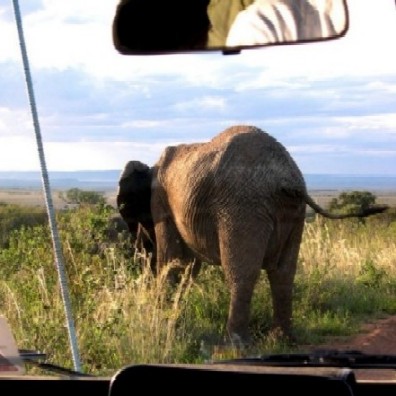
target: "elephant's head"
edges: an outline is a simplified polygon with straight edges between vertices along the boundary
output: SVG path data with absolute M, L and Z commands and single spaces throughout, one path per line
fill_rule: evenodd
M 146 249 L 151 252 L 155 249 L 155 240 L 154 227 L 151 209 L 151 197 L 152 169 L 146 165 L 138 161 L 129 161 L 126 165 L 121 175 L 119 182 L 119 187 L 117 197 L 117 207 L 122 217 L 127 224 L 133 239 L 137 241 L 142 239 L 147 244 Z M 142 226 L 145 232 L 142 235 Z

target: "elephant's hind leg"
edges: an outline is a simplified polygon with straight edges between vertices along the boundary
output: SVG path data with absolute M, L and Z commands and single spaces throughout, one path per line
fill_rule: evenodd
M 236 341 L 244 343 L 249 341 L 249 332 L 248 328 L 250 316 L 250 309 L 253 292 L 261 271 L 261 267 L 267 242 L 265 232 L 261 231 L 257 234 L 252 234 L 252 237 L 246 236 L 246 232 L 237 232 L 235 229 L 232 234 L 220 242 L 221 263 L 225 274 L 225 278 L 230 290 L 230 301 L 227 325 L 227 332 L 232 341 Z
M 280 330 L 282 336 L 292 339 L 291 329 L 292 323 L 292 310 L 293 288 L 301 239 L 304 223 L 297 223 L 290 232 L 289 237 L 285 242 L 282 249 L 278 260 L 275 266 L 271 266 L 267 271 L 272 296 L 273 312 L 273 323 L 272 328 L 277 332 Z

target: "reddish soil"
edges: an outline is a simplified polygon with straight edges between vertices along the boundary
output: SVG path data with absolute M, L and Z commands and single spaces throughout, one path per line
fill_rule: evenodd
M 362 327 L 362 331 L 356 336 L 340 339 L 335 339 L 330 341 L 323 345 L 317 346 L 313 349 L 333 349 L 341 351 L 357 351 L 369 354 L 396 355 L 396 315 L 384 318 L 372 323 L 366 324 Z M 396 380 L 396 369 L 392 370 L 356 370 L 356 378 L 359 380 Z

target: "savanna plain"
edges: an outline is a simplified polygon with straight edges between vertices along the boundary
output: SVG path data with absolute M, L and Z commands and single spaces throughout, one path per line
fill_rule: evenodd
M 270 332 L 272 310 L 270 291 L 264 271 L 255 290 L 251 314 L 252 344 L 243 349 L 224 343 L 224 336 L 229 297 L 220 266 L 204 265 L 197 279 L 193 282 L 187 267 L 178 287 L 171 287 L 165 280 L 172 263 L 157 278 L 151 274 L 148 255 L 133 248 L 127 231 L 113 231 L 109 219 L 116 215 L 114 191 L 103 191 L 105 203 L 68 205 L 58 191 L 53 191 L 53 198 L 81 358 L 84 371 L 98 375 L 108 375 L 124 365 L 139 363 L 199 363 L 236 357 L 298 351 L 308 346 L 331 345 L 332 340 L 347 340 L 375 321 L 383 321 L 396 314 L 396 192 L 374 192 L 378 202 L 391 205 L 391 211 L 364 220 L 328 220 L 312 215 L 307 217 L 300 253 L 294 293 L 294 324 L 296 343 L 292 345 L 285 343 Z M 48 360 L 62 366 L 72 367 L 65 316 L 46 213 L 43 193 L 39 190 L 0 189 L 0 312 L 10 323 L 19 348 L 40 351 L 46 354 Z M 325 207 L 340 191 L 310 191 L 316 201 Z

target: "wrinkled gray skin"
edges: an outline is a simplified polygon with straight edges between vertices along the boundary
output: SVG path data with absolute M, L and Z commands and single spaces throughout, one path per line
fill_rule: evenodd
M 284 336 L 291 336 L 292 302 L 292 293 L 298 255 L 304 224 L 306 203 L 326 217 L 339 218 L 368 215 L 364 213 L 343 215 L 330 215 L 314 203 L 308 195 L 303 177 L 296 164 L 283 146 L 267 133 L 250 126 L 235 126 L 227 129 L 207 143 L 185 144 L 166 148 L 156 165 L 151 168 L 137 161 L 128 162 L 119 180 L 118 207 L 132 234 L 136 235 L 139 224 L 144 227 L 156 249 L 156 270 L 175 259 L 187 265 L 195 258 L 213 264 L 221 264 L 230 293 L 230 300 L 227 324 L 228 335 L 234 340 L 249 340 L 248 327 L 252 295 L 262 268 L 267 272 L 271 290 L 273 306 L 273 329 L 279 329 Z M 372 209 L 369 215 L 382 210 Z

